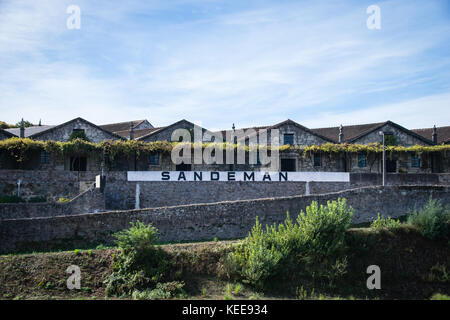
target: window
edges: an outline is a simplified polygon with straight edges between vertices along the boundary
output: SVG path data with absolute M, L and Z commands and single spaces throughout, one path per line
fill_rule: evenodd
M 45 151 L 42 151 L 41 154 L 40 163 L 43 164 L 49 164 L 50 162 L 50 153 Z
M 87 169 L 87 158 L 85 157 L 71 157 L 70 160 L 70 170 L 73 171 L 86 171 Z
M 151 153 L 149 159 L 149 164 L 152 165 L 158 165 L 159 163 L 159 153 L 154 152 L 156 153 Z
M 321 155 L 316 153 L 315 155 L 314 153 L 314 167 L 320 167 L 321 165 Z
M 295 159 L 281 159 L 281 170 L 282 172 L 287 171 L 296 171 L 296 163 Z
M 284 134 L 284 145 L 294 145 L 294 134 Z
M 411 158 L 411 167 L 418 168 L 420 167 L 420 160 L 418 156 L 413 155 Z
M 181 163 L 183 164 L 176 165 L 176 171 L 191 171 L 191 164 L 187 164 Z
M 367 158 L 365 153 L 359 153 L 358 156 L 358 167 L 366 167 L 367 163 Z

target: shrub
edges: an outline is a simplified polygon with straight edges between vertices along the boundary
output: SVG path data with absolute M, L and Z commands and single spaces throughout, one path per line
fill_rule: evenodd
M 26 201 L 22 198 L 14 195 L 12 196 L 0 196 L 0 203 L 21 203 Z
M 243 282 L 262 288 L 270 278 L 288 276 L 290 277 L 299 270 L 299 264 L 304 267 L 304 272 L 320 278 L 325 276 L 331 282 L 344 273 L 347 258 L 340 256 L 345 246 L 345 232 L 351 225 L 353 209 L 347 207 L 345 198 L 336 201 L 328 201 L 326 206 L 319 206 L 317 202 L 313 202 L 306 208 L 306 212 L 301 212 L 294 223 L 288 215 L 284 223 L 267 227 L 264 231 L 258 219 L 247 238 L 232 252 L 228 255 L 226 264 L 230 273 L 240 277 Z
M 446 207 L 444 208 L 441 202 L 430 197 L 428 203 L 420 211 L 414 210 L 408 217 L 407 222 L 412 225 L 415 226 L 424 237 L 434 240 L 441 239 L 448 239 L 450 231 L 450 208 Z
M 167 299 L 172 298 L 178 296 L 184 296 L 185 294 L 183 289 L 184 285 L 184 282 L 172 281 L 174 282 L 157 283 L 155 289 L 147 289 L 143 291 L 135 290 L 133 294 L 134 299 L 139 300 L 154 300 Z
M 113 235 L 120 250 L 118 254 L 114 256 L 113 272 L 105 281 L 107 295 L 130 295 L 136 290 L 153 289 L 164 277 L 168 264 L 168 260 L 163 250 L 154 246 L 158 238 L 157 233 L 157 229 L 150 224 L 146 225 L 139 221 L 135 223 L 131 223 L 132 227 L 126 230 L 118 232 Z
M 371 223 L 370 228 L 377 230 L 379 230 L 385 228 L 389 230 L 392 230 L 400 227 L 402 225 L 401 224 L 400 220 L 393 219 L 389 217 L 386 218 L 381 216 L 378 212 L 378 218 Z
M 443 294 L 437 293 L 433 295 L 430 299 L 431 300 L 450 300 L 450 296 Z

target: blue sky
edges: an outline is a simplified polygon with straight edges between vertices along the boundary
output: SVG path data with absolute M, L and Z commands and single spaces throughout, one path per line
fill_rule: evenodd
M 234 122 L 239 127 L 273 124 L 289 118 L 311 128 L 365 123 L 391 120 L 409 128 L 415 128 L 450 125 L 450 1 L 295 1 L 193 0 L 125 1 L 42 1 L 0 0 L 0 120 L 15 123 L 22 117 L 36 123 L 41 119 L 44 124 L 57 124 L 79 116 L 98 124 L 147 118 L 154 126 L 167 125 L 184 118 L 211 129 L 229 129 Z M 81 27 L 78 31 L 66 28 L 67 6 L 74 4 L 81 8 Z M 381 8 L 381 30 L 369 30 L 366 25 L 368 6 L 374 4 Z

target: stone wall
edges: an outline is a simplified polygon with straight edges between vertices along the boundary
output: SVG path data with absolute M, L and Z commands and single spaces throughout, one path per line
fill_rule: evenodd
M 140 207 L 159 207 L 163 206 L 251 199 L 270 197 L 301 195 L 306 193 L 306 182 L 225 182 L 211 181 L 209 182 L 140 182 Z M 82 192 L 95 181 L 95 176 L 101 172 L 79 172 L 12 170 L 0 170 L 0 195 L 11 195 L 17 191 L 17 180 L 22 179 L 21 194 L 25 199 L 35 196 L 44 196 L 50 201 L 56 201 L 61 197 L 72 199 Z M 136 182 L 127 182 L 127 173 L 123 171 L 109 171 L 107 175 L 105 194 L 105 201 L 106 209 L 115 210 L 135 209 Z M 318 194 L 343 190 L 364 186 L 382 185 L 382 174 L 370 173 L 350 173 L 350 183 L 346 182 L 331 183 L 325 182 L 311 182 L 308 187 L 310 194 Z M 450 174 L 387 174 L 386 185 L 401 185 L 420 184 L 425 185 L 450 184 Z
M 51 129 L 40 134 L 35 137 L 36 140 L 45 140 L 64 141 L 68 141 L 74 129 L 83 129 L 85 132 L 87 138 L 92 142 L 98 143 L 102 141 L 111 139 L 116 140 L 120 139 L 119 137 L 110 133 L 83 120 L 79 118 L 73 121 L 69 122 L 62 126 L 58 126 Z
M 0 203 L 0 220 L 17 219 L 44 217 L 50 217 L 70 215 L 86 213 L 92 213 L 104 211 L 105 203 L 104 195 L 98 189 L 90 188 L 76 197 L 67 202 L 57 203 L 59 202 L 33 203 Z
M 254 224 L 257 215 L 263 225 L 283 222 L 288 211 L 293 218 L 314 200 L 324 205 L 327 201 L 344 197 L 355 210 L 354 219 L 356 223 L 373 220 L 379 214 L 396 217 L 410 212 L 415 206 L 422 207 L 430 197 L 442 200 L 444 204 L 450 204 L 450 186 L 390 186 L 388 187 L 368 187 L 320 195 L 284 197 L 188 205 L 126 211 L 117 211 L 56 217 L 8 220 L 3 220 L 0 224 L 0 252 L 26 251 L 62 248 L 71 249 L 102 244 L 113 244 L 112 233 L 128 228 L 131 221 L 139 220 L 145 223 L 151 223 L 160 231 L 160 241 L 186 241 L 209 240 L 214 238 L 227 239 L 245 237 Z
M 397 144 L 402 146 L 425 145 L 429 145 L 432 143 L 425 143 L 424 141 L 417 137 L 407 133 L 404 131 L 396 127 L 389 124 L 386 124 L 381 128 L 354 141 L 351 143 L 360 144 L 367 144 L 371 143 L 376 142 L 382 143 L 382 136 L 379 135 L 379 131 L 392 132 L 396 140 Z

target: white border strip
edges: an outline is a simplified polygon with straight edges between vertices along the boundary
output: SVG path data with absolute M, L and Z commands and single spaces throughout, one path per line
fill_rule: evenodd
M 127 174 L 128 181 L 133 182 L 167 181 L 171 182 L 196 181 L 219 181 L 226 182 L 231 181 L 254 182 L 276 182 L 295 181 L 336 182 L 350 182 L 350 173 L 346 172 L 275 172 L 253 171 L 128 171 Z

